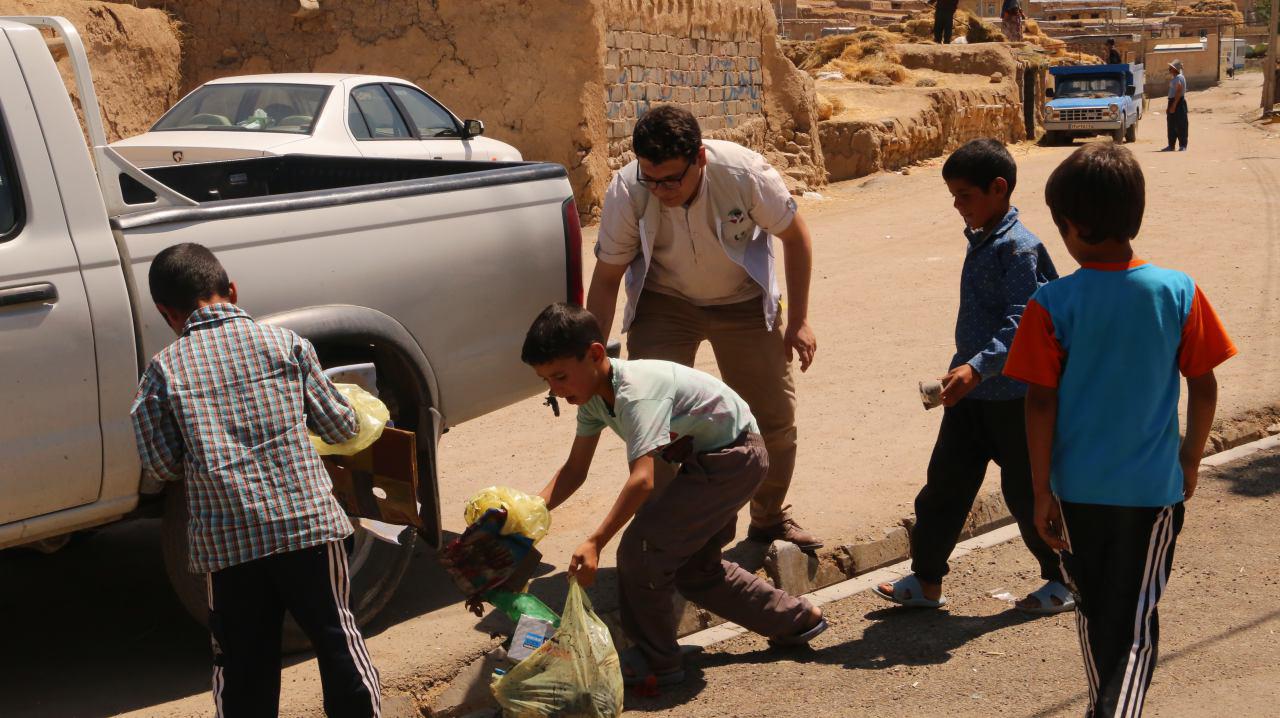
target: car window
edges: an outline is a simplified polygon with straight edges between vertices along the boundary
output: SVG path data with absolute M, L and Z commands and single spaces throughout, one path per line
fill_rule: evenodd
M 371 132 L 367 123 L 360 109 L 353 99 L 348 105 L 348 124 L 351 132 L 354 137 L 359 140 L 371 139 Z
M 0 242 L 11 239 L 21 228 L 23 210 L 22 196 L 17 183 L 17 176 L 6 131 L 0 126 Z
M 1061 98 L 1105 98 L 1123 94 L 1123 88 L 1118 78 L 1063 78 L 1056 83 L 1055 96 Z
M 310 134 L 317 115 L 329 91 L 326 86 L 266 83 L 207 84 L 189 95 L 172 108 L 152 127 L 152 131 L 194 130 L 269 132 L 297 134 Z
M 409 115 L 421 138 L 443 137 L 457 137 L 461 135 L 451 114 L 422 91 L 402 85 L 391 85 L 392 90 Z
M 351 94 L 352 104 L 357 107 L 364 121 L 370 139 L 405 139 L 413 137 L 388 94 L 380 85 L 366 85 L 354 89 Z M 354 128 L 352 133 L 359 137 Z

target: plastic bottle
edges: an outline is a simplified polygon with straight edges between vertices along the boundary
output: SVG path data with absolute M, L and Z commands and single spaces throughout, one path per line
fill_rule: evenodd
M 527 615 L 551 622 L 558 629 L 560 622 L 560 617 L 536 597 L 528 593 L 517 593 L 499 590 L 492 590 L 484 594 L 484 600 L 499 609 L 514 622 L 519 622 L 521 615 Z

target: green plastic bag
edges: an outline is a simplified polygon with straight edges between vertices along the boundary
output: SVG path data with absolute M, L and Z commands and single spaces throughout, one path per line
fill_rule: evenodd
M 560 718 L 613 718 L 623 713 L 623 681 L 618 655 L 607 627 L 593 611 L 590 602 L 576 580 L 570 579 L 570 588 L 560 626 L 551 639 L 494 683 L 493 692 L 506 718 L 539 718 L 553 716 Z
M 359 422 L 359 431 L 356 437 L 338 444 L 329 444 L 314 433 L 309 433 L 309 439 L 319 455 L 339 455 L 352 456 L 366 449 L 378 440 L 390 418 L 388 409 L 380 400 L 358 385 L 354 384 L 336 383 L 335 387 L 348 401 L 357 415 Z
M 521 534 L 536 543 L 548 533 L 551 523 L 550 514 L 542 498 L 538 496 L 532 496 L 513 488 L 491 486 L 482 490 L 472 497 L 464 509 L 464 518 L 468 526 L 476 522 L 490 509 L 506 509 L 507 518 L 500 532 L 502 535 Z

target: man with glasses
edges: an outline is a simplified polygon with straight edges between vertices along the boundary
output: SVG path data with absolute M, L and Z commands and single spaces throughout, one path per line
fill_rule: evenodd
M 816 338 L 807 321 L 812 255 L 811 237 L 779 173 L 758 153 L 729 141 L 703 140 L 696 119 L 684 109 L 668 105 L 652 109 L 637 122 L 632 139 L 636 159 L 616 174 L 606 194 L 587 307 L 600 321 L 603 336 L 609 337 L 620 285 L 626 277 L 626 303 L 622 326 L 630 359 L 661 359 L 692 366 L 701 341 L 710 342 L 722 379 L 744 399 L 759 422 L 769 456 L 769 472 L 752 499 L 749 538 L 760 541 L 785 540 L 812 551 L 823 543 L 791 518 L 784 503 L 794 470 L 796 451 L 796 400 L 791 361 L 798 356 L 801 372 L 810 368 L 816 349 Z M 788 290 L 784 324 L 772 245 L 775 236 L 780 240 Z

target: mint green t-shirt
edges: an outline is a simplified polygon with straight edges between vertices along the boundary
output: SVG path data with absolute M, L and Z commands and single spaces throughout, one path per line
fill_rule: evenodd
M 746 430 L 758 434 L 758 427 L 746 403 L 730 387 L 711 375 L 676 363 L 656 360 L 632 360 L 610 359 L 615 400 L 612 411 L 598 394 L 579 407 L 577 415 L 577 435 L 596 436 L 607 427 L 612 429 L 626 442 L 628 463 L 687 436 L 691 439 L 694 451 L 699 453 L 720 449 L 732 443 Z

